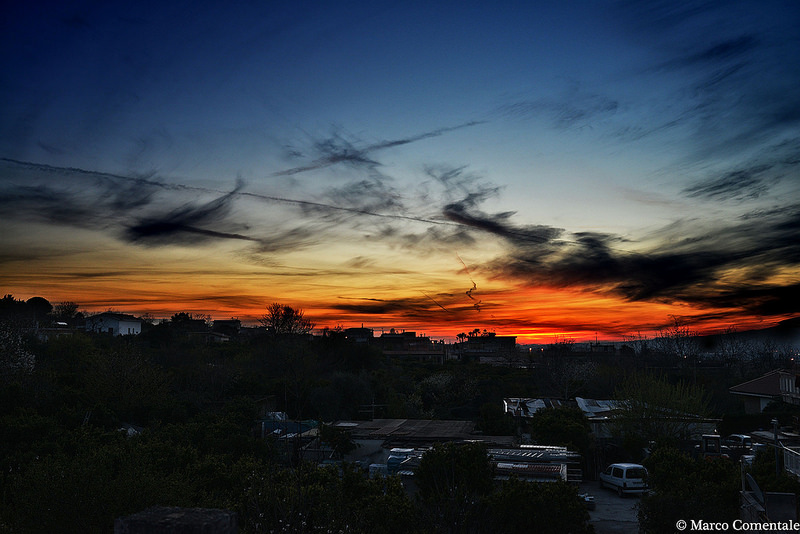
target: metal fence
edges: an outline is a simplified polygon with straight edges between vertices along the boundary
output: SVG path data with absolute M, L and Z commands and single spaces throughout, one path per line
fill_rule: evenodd
M 784 447 L 783 450 L 784 467 L 785 471 L 800 479 L 800 452 L 792 448 Z

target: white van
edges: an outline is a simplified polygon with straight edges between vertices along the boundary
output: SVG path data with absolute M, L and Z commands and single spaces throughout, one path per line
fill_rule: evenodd
M 617 493 L 621 497 L 628 493 L 635 494 L 643 494 L 647 489 L 647 471 L 642 465 L 630 463 L 616 463 L 608 466 L 606 470 L 600 474 L 600 483 L 601 487 L 608 487 L 612 489 L 616 489 Z

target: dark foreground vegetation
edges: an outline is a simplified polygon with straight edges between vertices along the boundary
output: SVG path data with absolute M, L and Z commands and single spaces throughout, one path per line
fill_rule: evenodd
M 237 512 L 241 532 L 507 532 L 532 521 L 543 521 L 541 532 L 585 532 L 588 517 L 574 487 L 564 484 L 493 483 L 491 465 L 482 445 L 441 445 L 426 455 L 420 466 L 416 494 L 409 493 L 398 477 L 370 479 L 361 468 L 344 463 L 322 467 L 306 461 L 288 443 L 262 437 L 256 420 L 267 410 L 285 411 L 295 419 L 335 420 L 365 418 L 364 407 L 375 404 L 385 417 L 475 418 L 489 431 L 514 432 L 499 407 L 507 382 L 490 372 L 484 376 L 476 366 L 405 364 L 390 361 L 368 347 L 356 347 L 333 335 L 313 338 L 262 333 L 223 344 L 211 343 L 187 329 L 184 313 L 171 321 L 149 326 L 139 336 L 114 336 L 76 331 L 44 340 L 24 323 L 6 315 L 2 323 L 2 381 L 0 385 L 0 532 L 111 532 L 115 519 L 155 506 L 222 508 Z M 554 517 L 554 504 L 565 513 Z M 516 379 L 522 387 L 530 378 Z
M 302 461 L 277 442 L 259 437 L 254 424 L 264 399 L 308 416 L 356 416 L 360 407 L 378 390 L 390 413 L 434 414 L 438 405 L 468 405 L 479 388 L 476 383 L 466 395 L 461 390 L 466 382 L 478 382 L 465 371 L 451 374 L 454 384 L 436 391 L 436 399 L 426 399 L 412 380 L 375 354 L 351 354 L 326 363 L 335 371 L 323 373 L 317 368 L 336 355 L 333 347 L 319 346 L 317 355 L 307 343 L 260 339 L 241 345 L 211 346 L 156 329 L 133 339 L 83 335 L 24 345 L 36 359 L 34 370 L 2 383 L 0 455 L 2 459 L 2 529 L 14 532 L 110 532 L 114 519 L 157 505 L 230 509 L 238 513 L 241 532 L 508 532 L 533 521 L 543 521 L 541 532 L 584 532 L 587 517 L 573 487 L 563 484 L 531 485 L 513 481 L 495 487 L 486 453 L 480 446 L 443 446 L 426 456 L 420 468 L 417 497 L 409 496 L 396 477 L 369 479 L 361 470 L 348 465 L 321 467 Z M 268 393 L 280 391 L 280 399 L 270 399 Z M 553 505 L 565 513 L 553 515 Z
M 563 365 L 566 346 L 555 346 L 528 368 L 482 366 L 474 362 L 419 363 L 388 359 L 372 347 L 349 343 L 333 329 L 320 338 L 264 331 L 219 344 L 195 334 L 193 318 L 183 313 L 157 325 L 147 324 L 140 335 L 118 337 L 74 331 L 69 335 L 41 337 L 28 318 L 5 312 L 0 321 L 0 532 L 110 532 L 115 519 L 155 505 L 228 509 L 237 512 L 241 532 L 590 532 L 587 513 L 571 485 L 492 481 L 491 465 L 481 444 L 440 445 L 424 456 L 415 478 L 416 491 L 410 494 L 396 477 L 370 479 L 354 465 L 316 466 L 285 443 L 261 436 L 256 420 L 267 410 L 286 412 L 293 420 L 329 421 L 370 417 L 472 419 L 486 435 L 514 435 L 520 427 L 502 412 L 503 397 L 557 397 L 564 392 L 609 399 L 621 388 L 637 386 L 628 376 L 641 364 L 578 360 L 571 370 Z M 567 445 L 587 456 L 595 446 L 580 412 L 545 412 L 526 429 L 540 443 Z M 739 410 L 719 389 L 762 371 L 761 366 L 729 366 L 727 379 L 705 374 L 702 368 L 676 365 L 659 379 L 666 384 L 689 378 L 695 388 L 711 385 L 704 401 L 712 412 L 719 414 Z M 674 513 L 684 494 L 663 492 L 656 499 L 643 501 L 642 524 L 653 531 L 666 514 Z M 694 469 L 689 460 L 664 452 L 652 459 L 655 479 Z M 712 509 L 728 515 L 735 476 L 721 471 L 712 477 L 724 486 L 703 489 L 725 501 Z M 75 317 L 74 307 L 46 310 L 42 302 L 37 326 L 57 312 L 64 323 Z M 627 362 L 650 362 L 632 351 Z M 642 445 L 631 437 L 631 452 Z

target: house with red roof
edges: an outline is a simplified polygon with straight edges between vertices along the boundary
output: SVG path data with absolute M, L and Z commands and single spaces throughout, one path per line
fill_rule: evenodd
M 764 408 L 772 401 L 782 401 L 794 404 L 800 404 L 800 388 L 798 388 L 798 377 L 794 372 L 781 369 L 776 369 L 760 377 L 729 388 L 730 393 L 742 397 L 744 401 L 745 412 L 753 414 L 763 412 Z

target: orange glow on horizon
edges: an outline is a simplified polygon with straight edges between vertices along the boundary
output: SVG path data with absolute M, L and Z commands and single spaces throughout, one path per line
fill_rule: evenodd
M 72 300 L 87 312 L 117 311 L 163 319 L 182 312 L 219 319 L 238 318 L 245 324 L 254 325 L 270 303 L 278 302 L 302 309 L 317 328 L 366 326 L 379 331 L 392 328 L 416 332 L 437 339 L 453 340 L 458 333 L 476 329 L 517 337 L 519 343 L 551 343 L 556 339 L 619 341 L 628 336 L 651 336 L 672 323 L 672 316 L 682 318 L 690 328 L 702 333 L 720 332 L 734 325 L 740 330 L 770 327 L 789 316 L 774 316 L 768 321 L 730 309 L 706 309 L 681 303 L 627 301 L 611 293 L 571 288 L 533 287 L 496 280 L 477 280 L 477 289 L 467 294 L 471 280 L 460 267 L 423 276 L 399 269 L 386 274 L 342 270 L 332 273 L 282 266 L 262 269 L 248 265 L 222 265 L 197 253 L 180 255 L 175 252 L 164 255 L 159 268 L 146 264 L 137 256 L 120 259 L 120 267 L 106 263 L 101 271 L 74 265 L 69 272 L 62 264 L 40 267 L 36 273 L 21 271 L 9 278 L 4 293 L 25 299 L 41 295 L 53 303 Z M 447 291 L 433 291 L 430 287 L 450 287 Z
M 150 289 L 128 293 L 127 298 L 108 297 L 108 287 L 65 290 L 64 286 L 52 287 L 54 291 L 49 295 L 44 291 L 38 294 L 55 303 L 65 301 L 77 302 L 82 310 L 93 313 L 109 310 L 166 319 L 179 312 L 208 316 L 213 319 L 239 318 L 244 324 L 255 326 L 269 303 L 279 302 L 301 309 L 320 331 L 324 327 L 357 327 L 363 325 L 379 332 L 391 329 L 410 331 L 436 339 L 453 340 L 458 333 L 476 329 L 489 331 L 502 336 L 516 336 L 519 343 L 551 343 L 557 340 L 570 339 L 576 341 L 621 341 L 627 336 L 651 337 L 672 323 L 672 316 L 684 318 L 690 328 L 701 333 L 721 332 L 734 324 L 725 321 L 702 318 L 709 310 L 678 304 L 625 301 L 615 296 L 565 289 L 520 287 L 481 293 L 481 304 L 476 308 L 468 298 L 458 296 L 441 306 L 419 297 L 416 306 L 378 313 L 360 313 L 338 310 L 336 301 L 321 306 L 308 297 L 296 300 L 265 297 L 246 293 L 220 296 L 202 294 L 210 288 L 187 285 L 179 286 L 184 294 L 180 296 Z M 768 323 L 757 317 L 739 316 L 734 325 L 741 330 L 770 327 L 786 317 L 776 317 Z M 12 292 L 15 297 L 26 299 L 37 295 Z

